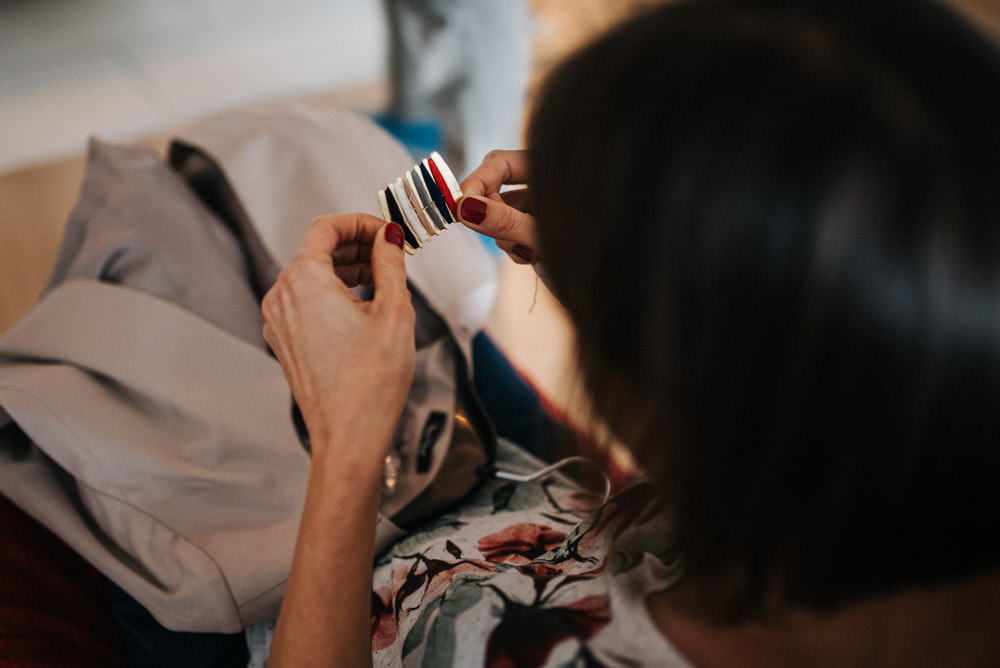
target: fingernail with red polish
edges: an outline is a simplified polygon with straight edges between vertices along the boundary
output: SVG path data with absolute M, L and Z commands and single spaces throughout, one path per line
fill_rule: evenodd
M 474 224 L 479 224 L 485 219 L 487 207 L 484 202 L 472 197 L 467 197 L 462 200 L 459 213 L 461 218 L 465 221 Z
M 399 224 L 395 223 L 389 223 L 386 228 L 385 233 L 385 239 L 402 249 L 404 244 L 405 239 L 404 232 Z
M 526 262 L 531 263 L 534 261 L 534 256 L 532 251 L 528 247 L 521 245 L 517 245 L 513 247 L 511 252 L 513 253 Z

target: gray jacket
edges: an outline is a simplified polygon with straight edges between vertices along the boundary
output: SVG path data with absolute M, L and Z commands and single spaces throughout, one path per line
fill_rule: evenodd
M 36 308 L 0 339 L 0 492 L 48 527 L 148 609 L 165 626 L 174 630 L 231 632 L 276 615 L 290 564 L 309 462 L 290 419 L 290 394 L 281 370 L 262 340 L 259 299 L 294 250 L 306 223 L 320 213 L 376 210 L 375 193 L 413 165 L 410 155 L 361 115 L 297 108 L 253 111 L 203 126 L 172 147 L 169 165 L 145 149 L 92 143 L 80 199 L 72 212 L 51 282 Z M 418 298 L 418 370 L 394 443 L 405 471 L 398 488 L 385 499 L 379 533 L 380 547 L 401 533 L 388 519 L 425 489 L 441 467 L 453 434 L 457 387 L 470 372 L 469 344 L 489 310 L 496 284 L 489 255 L 468 230 L 456 225 L 408 260 L 408 276 Z M 432 461 L 417 471 L 412 450 L 434 411 L 450 416 L 435 440 Z

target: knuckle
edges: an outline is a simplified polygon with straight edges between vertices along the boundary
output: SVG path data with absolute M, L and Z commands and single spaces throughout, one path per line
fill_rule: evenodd
M 510 208 L 503 208 L 500 215 L 497 219 L 497 227 L 499 231 L 505 234 L 512 234 L 519 230 L 521 221 L 520 216 L 516 211 Z
M 327 216 L 319 216 L 312 219 L 309 223 L 307 227 L 307 233 L 311 232 L 316 229 L 325 226 L 327 220 Z
M 416 316 L 413 308 L 409 301 L 399 300 L 395 300 L 389 307 L 386 314 L 391 324 L 390 329 L 395 332 L 408 332 L 412 330 L 415 324 Z
M 314 281 L 310 269 L 305 263 L 293 261 L 280 273 L 271 289 L 265 295 L 261 302 L 262 311 L 266 317 L 274 317 L 279 313 L 285 304 L 295 301 Z
M 265 319 L 265 321 L 270 319 L 273 315 L 274 307 L 274 287 L 261 299 L 261 312 Z
M 282 288 L 286 290 L 297 290 L 307 283 L 311 280 L 311 268 L 309 264 L 303 261 L 292 261 L 279 277 L 278 281 Z
M 407 300 L 399 299 L 393 302 L 391 307 L 392 317 L 399 322 L 404 324 L 415 319 L 415 313 L 411 303 Z

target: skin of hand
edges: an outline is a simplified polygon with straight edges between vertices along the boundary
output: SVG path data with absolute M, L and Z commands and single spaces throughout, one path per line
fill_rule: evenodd
M 457 203 L 459 218 L 467 227 L 496 240 L 496 245 L 507 253 L 518 264 L 531 264 L 541 261 L 537 248 L 536 223 L 527 207 L 528 193 L 526 188 L 513 189 L 500 193 L 500 187 L 507 185 L 523 185 L 528 181 L 527 150 L 495 150 L 487 154 L 480 166 L 467 176 L 460 185 L 463 195 Z
M 405 281 L 405 266 L 397 244 L 385 241 L 382 220 L 365 214 L 319 217 L 307 229 L 300 248 L 261 303 L 265 321 L 263 335 L 278 358 L 313 439 L 321 445 L 346 433 L 391 433 L 412 379 L 415 352 L 413 340 L 414 315 Z M 375 285 L 374 300 L 363 302 L 349 290 L 357 285 Z
M 301 247 L 261 303 L 265 319 L 264 336 L 279 360 L 309 430 L 312 452 L 306 496 L 292 564 L 268 662 L 268 666 L 357 666 L 371 664 L 370 629 L 371 580 L 375 528 L 381 493 L 384 458 L 413 377 L 415 317 L 405 279 L 401 227 L 364 214 L 321 217 L 310 223 Z M 374 285 L 374 299 L 365 303 L 348 289 L 358 285 Z

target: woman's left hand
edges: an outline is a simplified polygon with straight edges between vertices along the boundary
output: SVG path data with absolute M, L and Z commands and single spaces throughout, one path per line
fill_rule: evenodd
M 529 180 L 528 167 L 528 150 L 494 150 L 487 154 L 480 165 L 461 182 L 463 196 L 457 201 L 458 218 L 469 228 L 494 239 L 498 247 L 508 253 L 513 261 L 520 264 L 534 264 L 541 260 L 537 248 L 536 222 L 528 209 L 528 189 L 520 188 L 501 192 L 502 187 L 508 185 L 523 185 Z
M 358 441 L 369 445 L 363 453 L 338 452 L 336 457 L 363 457 L 355 464 L 380 465 L 411 383 L 414 363 L 414 314 L 406 285 L 405 268 L 401 249 L 402 229 L 365 214 L 320 217 L 310 224 L 299 250 L 263 300 L 264 336 L 279 360 L 309 430 L 314 459 L 324 456 L 323 448 L 332 443 L 341 448 Z M 374 300 L 362 301 L 349 290 L 358 285 L 374 285 Z

